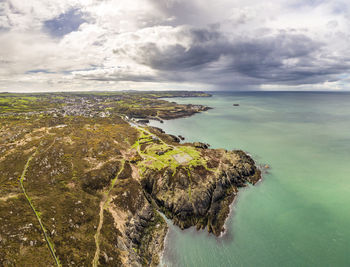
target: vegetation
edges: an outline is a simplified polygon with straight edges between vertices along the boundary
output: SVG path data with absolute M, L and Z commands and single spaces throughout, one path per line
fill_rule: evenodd
M 52 108 L 56 106 L 56 105 L 50 102 L 51 97 L 43 96 L 29 96 L 18 94 L 0 94 L 0 114 L 7 113 L 20 113 L 34 111 L 42 111 L 48 108 Z
M 112 180 L 110 185 L 106 192 L 104 192 L 103 198 L 100 204 L 99 223 L 95 236 L 95 238 L 96 250 L 94 258 L 92 262 L 92 266 L 94 267 L 98 266 L 98 263 L 100 255 L 100 234 L 102 226 L 104 222 L 104 213 L 107 208 L 108 208 L 110 201 L 110 193 L 116 183 L 119 176 L 122 172 L 123 171 L 125 162 L 123 160 L 122 162 L 122 167 L 113 180 Z
M 242 161 L 246 154 L 235 153 L 231 154 L 221 150 L 207 150 L 190 143 L 180 144 L 178 138 L 139 123 L 138 119 L 168 119 L 191 115 L 206 110 L 207 107 L 196 105 L 182 105 L 166 101 L 160 98 L 179 96 L 208 96 L 204 93 L 172 92 L 117 92 L 69 93 L 37 94 L 0 94 L 0 266 L 132 266 L 136 264 L 155 267 L 159 262 L 159 256 L 163 248 L 167 225 L 157 210 L 162 211 L 183 229 L 192 225 L 209 226 L 215 234 L 220 231 L 237 186 L 243 186 L 248 178 L 240 179 L 236 177 L 251 177 L 255 170 L 249 160 Z M 211 206 L 221 207 L 222 213 L 215 210 L 219 223 L 207 214 L 208 207 L 199 215 L 190 210 L 201 201 L 201 195 L 214 199 L 212 185 L 221 177 L 222 166 L 228 167 L 234 163 L 240 163 L 235 171 L 235 180 L 229 181 L 230 189 L 224 189 L 230 197 L 219 196 L 220 204 Z M 181 209 L 175 212 L 174 207 Z
M 148 202 L 144 198 L 139 179 L 133 168 L 142 168 L 142 164 L 136 160 L 140 158 L 140 154 L 158 158 L 154 165 L 176 167 L 177 163 L 171 155 L 176 152 L 170 151 L 164 156 L 155 155 L 155 150 L 161 147 L 169 147 L 165 143 L 159 144 L 151 138 L 151 134 L 132 127 L 125 120 L 125 116 L 168 114 L 177 111 L 189 110 L 187 106 L 170 103 L 158 98 L 181 95 L 181 93 L 148 93 L 123 92 L 119 93 L 103 92 L 98 93 L 11 94 L 7 93 L 0 94 L 0 237 L 2 246 L 0 250 L 0 265 L 9 266 L 15 265 L 46 266 L 77 266 L 102 265 L 119 266 L 125 259 L 139 256 L 148 258 L 147 262 L 152 262 L 152 253 L 142 248 L 147 241 L 133 245 L 129 256 L 121 254 L 120 249 L 112 245 L 117 242 L 134 243 L 122 232 L 129 216 L 137 216 Z M 155 221 L 152 219 L 146 230 L 142 230 L 142 239 L 153 243 L 157 235 L 152 236 Z M 191 154 L 194 160 L 198 158 L 189 147 L 180 147 L 174 151 Z M 134 150 L 148 139 L 150 146 L 143 152 L 139 154 Z M 166 224 L 157 229 L 160 238 L 164 238 Z M 118 212 L 127 217 L 118 218 Z M 139 252 L 135 254 L 136 247 Z
M 41 213 L 36 210 L 30 198 L 27 194 L 25 189 L 23 185 L 23 180 L 25 177 L 25 175 L 29 166 L 30 162 L 35 155 L 37 151 L 37 149 L 29 158 L 27 161 L 21 176 L 20 179 L 20 184 L 23 192 L 26 198 L 36 217 L 39 223 L 49 249 L 52 256 L 57 266 L 61 266 L 61 264 L 59 260 L 56 255 L 55 251 L 54 246 L 47 233 L 47 231 L 44 226 L 41 219 Z
M 143 160 L 139 162 L 138 166 L 142 172 L 146 169 L 153 169 L 160 170 L 165 168 L 169 168 L 175 173 L 177 168 L 180 166 L 185 166 L 189 168 L 201 165 L 205 165 L 206 167 L 206 162 L 200 154 L 200 152 L 194 147 L 190 145 L 180 145 L 176 146 L 168 144 L 161 139 L 155 135 L 145 131 L 145 130 L 140 130 L 140 136 L 133 146 L 139 153 L 142 156 Z
M 68 117 L 56 118 L 46 116 L 33 115 L 29 120 L 24 117 L 8 117 L 1 119 L 0 141 L 2 150 L 0 164 L 0 235 L 5 247 L 0 250 L 0 264 L 5 266 L 18 265 L 26 258 L 29 265 L 40 266 L 49 266 L 55 264 L 47 255 L 51 256 L 44 238 L 46 232 L 48 242 L 63 265 L 87 266 L 91 264 L 96 249 L 94 238 L 97 229 L 99 217 L 99 204 L 103 197 L 103 193 L 109 186 L 121 166 L 119 162 L 124 159 L 120 151 L 127 150 L 130 146 L 126 139 L 132 142 L 136 142 L 137 132 L 119 117 L 101 118 Z M 25 173 L 20 180 L 24 187 L 28 198 L 23 200 L 18 178 L 25 168 Z M 30 164 L 26 165 L 28 158 L 32 155 Z M 37 258 L 43 259 L 43 263 L 37 262 Z M 24 215 L 27 219 L 21 220 Z
M 160 99 L 180 96 L 185 97 L 191 96 L 202 97 L 211 96 L 201 92 L 130 92 L 86 92 L 54 93 L 17 94 L 7 93 L 0 93 L 0 115 L 7 116 L 15 116 L 26 113 L 32 114 L 81 115 L 87 116 L 96 115 L 107 112 L 108 114 L 113 113 L 127 115 L 128 117 L 165 119 L 174 118 L 191 115 L 198 112 L 205 111 L 207 107 L 196 105 L 182 105 Z

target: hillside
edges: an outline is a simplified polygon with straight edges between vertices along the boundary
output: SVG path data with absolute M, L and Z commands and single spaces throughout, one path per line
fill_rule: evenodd
M 138 123 L 138 119 L 165 119 L 182 117 L 205 111 L 208 107 L 193 105 L 181 105 L 163 100 L 158 97 L 171 95 L 138 94 L 133 92 L 118 94 L 81 94 L 7 95 L 1 97 L 0 120 L 0 265 L 11 266 L 154 266 L 158 264 L 168 226 L 160 213 L 166 216 L 183 229 L 192 226 L 206 229 L 216 235 L 221 234 L 230 206 L 239 188 L 249 183 L 255 184 L 260 178 L 260 172 L 250 157 L 242 151 L 230 151 L 206 148 L 205 144 L 179 143 L 179 138 L 167 134 L 158 129 Z M 187 93 L 182 96 L 197 96 Z M 30 105 L 30 101 L 35 101 L 36 105 Z M 16 107 L 20 102 L 23 108 Z M 181 96 L 180 92 L 173 96 Z

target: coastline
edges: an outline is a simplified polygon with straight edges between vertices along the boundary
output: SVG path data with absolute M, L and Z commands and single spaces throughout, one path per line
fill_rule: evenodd
M 237 200 L 238 196 L 238 189 L 230 203 L 229 202 L 228 209 L 229 209 L 228 213 L 225 217 L 223 225 L 223 231 L 220 232 L 219 235 L 215 234 L 213 236 L 218 239 L 222 240 L 230 234 L 228 224 L 232 218 L 235 204 Z M 164 240 L 163 250 L 160 256 L 160 263 L 164 263 L 160 266 L 166 266 L 164 262 L 165 252 L 168 248 L 167 246 L 170 246 L 171 241 L 170 232 L 169 222 L 173 224 L 173 226 L 177 227 L 175 222 L 168 218 L 166 221 L 168 226 L 168 230 Z M 253 160 L 254 164 L 260 172 L 259 174 L 260 178 L 252 183 L 250 185 L 255 185 L 263 180 L 263 172 L 262 167 L 257 164 L 257 163 L 247 151 L 241 151 Z M 197 233 L 202 231 L 206 232 L 210 235 L 211 233 L 194 225 L 187 229 L 196 230 Z M 167 135 L 175 135 L 175 133 L 167 132 L 162 125 L 157 125 L 156 129 L 159 128 Z M 178 143 L 187 143 L 187 137 L 182 134 L 180 135 L 185 138 Z M 181 119 L 195 115 L 194 113 L 190 115 L 172 119 L 171 120 L 177 119 Z M 147 126 L 152 127 L 156 127 L 151 124 L 147 123 Z M 181 230 L 184 231 L 187 227 Z M 165 216 L 164 214 L 161 215 Z M 208 108 L 211 109 L 213 108 Z
M 203 142 L 207 141 L 214 147 L 241 148 L 252 155 L 261 168 L 267 163 L 272 167 L 263 174 L 263 182 L 241 190 L 232 205 L 226 225 L 227 232 L 219 239 L 203 230 L 197 232 L 193 227 L 183 231 L 175 226 L 169 228 L 170 250 L 164 252 L 169 266 L 254 266 L 259 265 L 276 266 L 287 262 L 291 265 L 316 264 L 345 266 L 349 259 L 346 248 L 350 247 L 346 222 L 350 220 L 344 204 L 350 196 L 347 192 L 349 145 L 349 96 L 331 95 L 333 102 L 324 94 L 290 94 L 269 93 L 266 97 L 262 93 L 232 94 L 222 95 L 214 93 L 213 98 L 173 99 L 179 103 L 196 103 L 214 107 L 214 110 L 178 121 L 150 122 L 172 133 L 185 134 L 187 142 L 198 140 Z M 116 148 L 125 154 L 135 141 L 136 131 L 120 120 L 117 116 L 111 118 L 51 117 L 23 116 L 16 119 L 4 118 L 3 131 L 2 149 L 5 153 L 1 165 L 2 180 L 13 177 L 12 182 L 16 181 L 14 162 L 21 172 L 31 150 L 39 144 L 38 138 L 43 141 L 41 149 L 31 164 L 25 184 L 43 216 L 45 227 L 51 232 L 56 231 L 52 236 L 60 261 L 64 263 L 73 261 L 80 266 L 89 266 L 95 249 L 93 236 L 96 230 L 101 193 L 109 186 L 109 175 L 118 170 L 118 160 L 123 158 L 117 152 Z M 38 234 L 33 226 L 22 231 L 23 227 L 33 223 L 32 212 L 18 191 L 18 184 L 5 180 L 3 189 L 0 193 L 2 208 L 1 236 L 4 242 L 0 257 L 0 262 L 6 265 L 27 262 L 39 265 L 51 260 L 49 250 L 41 242 L 43 236 Z M 126 200 L 137 207 L 139 202 L 134 201 L 137 191 L 130 197 L 121 195 L 126 190 L 132 190 L 129 183 L 139 178 L 129 179 L 124 175 L 112 193 L 114 197 L 119 196 L 104 216 L 101 248 L 108 256 L 110 264 L 118 262 L 118 250 L 125 250 L 120 241 L 117 248 L 108 245 L 116 244 L 111 235 L 119 230 L 124 234 L 123 215 L 131 210 L 127 205 L 123 213 L 121 200 Z M 98 140 L 105 140 L 100 147 L 93 148 L 94 154 L 87 152 Z M 235 109 L 230 106 L 238 99 L 242 102 L 241 108 Z M 95 183 L 94 176 L 101 177 L 101 183 Z M 87 139 L 88 143 L 78 141 L 75 136 L 81 136 L 83 141 Z M 104 150 L 106 157 L 94 156 Z M 70 156 L 66 162 L 60 151 Z M 325 214 L 333 220 L 321 221 Z M 61 170 L 65 171 L 60 176 L 53 173 Z M 55 127 L 63 124 L 68 126 L 62 128 Z M 71 168 L 70 160 L 74 162 L 74 169 Z M 113 227 L 113 215 L 117 225 Z M 101 253 L 101 264 L 105 257 Z M 127 247 L 131 254 L 134 249 Z M 20 254 L 20 245 L 24 248 Z M 111 110 L 113 116 L 118 114 Z
M 345 207 L 339 204 L 348 197 L 346 190 L 348 165 L 345 164 L 349 154 L 347 138 L 349 133 L 332 133 L 336 124 L 339 129 L 348 129 L 349 124 L 344 125 L 349 119 L 340 114 L 343 108 L 347 115 L 350 109 L 345 109 L 346 100 L 339 100 L 340 106 L 330 103 L 321 107 L 319 103 L 327 100 L 326 96 L 315 94 L 306 100 L 302 97 L 305 93 L 288 96 L 276 93 L 263 97 L 262 93 L 245 95 L 241 109 L 229 109 L 238 95 L 233 93 L 226 99 L 224 95 L 213 101 L 209 99 L 199 99 L 193 102 L 212 106 L 216 109 L 208 112 L 216 115 L 204 114 L 192 118 L 170 122 L 164 122 L 164 126 L 159 126 L 170 133 L 183 134 L 190 141 L 196 140 L 196 136 L 216 147 L 242 147 L 245 152 L 249 151 L 263 171 L 266 163 L 270 164 L 270 169 L 262 173 L 262 179 L 257 182 L 256 187 L 249 187 L 241 190 L 231 206 L 232 210 L 226 222 L 227 230 L 219 241 L 201 230 L 197 236 L 193 231 L 183 232 L 179 230 L 169 237 L 174 244 L 170 243 L 170 257 L 165 259 L 172 266 L 200 265 L 205 266 L 231 266 L 255 266 L 260 264 L 264 266 L 290 265 L 321 264 L 345 266 L 349 259 L 346 249 L 349 242 L 346 224 L 348 218 Z M 325 225 L 319 222 L 324 214 L 335 217 Z M 332 166 L 338 166 L 334 173 L 335 183 L 327 178 L 331 174 Z M 193 100 L 179 99 L 177 103 L 189 103 Z M 321 116 L 311 117 L 315 110 L 319 111 Z M 326 126 L 324 134 L 320 135 L 319 130 Z M 342 229 L 342 234 L 337 235 L 336 229 Z M 316 156 L 318 160 L 309 161 Z M 328 201 L 332 195 L 337 197 Z M 294 258 L 300 251 L 300 257 Z M 334 99 L 342 98 L 334 95 Z M 216 118 L 216 122 L 208 121 Z M 327 154 L 322 153 L 327 148 Z M 318 246 L 312 246 L 317 241 Z
M 104 263 L 141 266 L 146 265 L 154 266 L 158 264 L 160 255 L 164 255 L 164 246 L 168 231 L 167 223 L 156 211 L 160 211 L 180 229 L 206 229 L 210 236 L 220 236 L 225 228 L 225 224 L 230 213 L 230 205 L 234 199 L 239 187 L 257 179 L 259 174 L 254 161 L 244 152 L 239 150 L 211 149 L 206 143 L 182 141 L 184 136 L 175 136 L 142 124 L 139 119 L 158 115 L 163 119 L 186 118 L 210 109 L 203 105 L 183 104 L 155 99 L 151 94 L 131 95 L 125 94 L 108 96 L 88 94 L 71 96 L 67 95 L 41 95 L 36 98 L 42 102 L 49 101 L 50 105 L 43 106 L 43 111 L 31 111 L 28 99 L 28 110 L 21 109 L 22 114 L 6 117 L 9 126 L 5 125 L 2 130 L 15 139 L 3 139 L 4 144 L 14 141 L 15 146 L 5 146 L 9 155 L 18 155 L 18 165 L 21 166 L 22 156 L 29 156 L 30 149 L 38 147 L 38 139 L 42 140 L 39 151 L 31 167 L 26 184 L 33 196 L 40 195 L 40 204 L 36 203 L 43 215 L 43 220 L 57 249 L 57 255 L 63 264 L 69 260 L 81 265 Z M 57 240 L 70 240 L 71 236 L 84 232 L 88 227 L 93 236 L 85 235 L 76 240 L 82 244 L 81 250 L 73 253 L 69 241 L 63 245 Z M 11 229 L 3 235 L 10 239 L 10 234 L 17 234 L 25 222 L 16 221 L 17 216 L 11 216 L 6 223 Z M 9 171 L 7 167 L 9 161 L 13 161 L 14 157 L 4 157 L 1 166 L 5 177 L 12 178 L 8 171 L 15 172 L 13 165 Z M 31 255 L 30 251 L 20 255 L 22 242 L 14 242 L 17 251 L 8 262 Z M 20 199 L 13 199 L 5 205 L 9 209 L 23 208 Z M 9 180 L 7 192 L 2 192 L 2 196 L 11 195 L 17 192 L 18 187 Z M 64 206 L 76 210 L 80 215 L 62 212 L 63 201 Z M 46 247 L 40 244 L 43 250 L 37 253 L 44 259 Z M 17 97 L 9 97 L 8 103 L 17 102 Z M 20 233 L 24 241 L 29 240 L 25 233 Z M 24 246 L 31 247 L 34 242 L 27 241 Z M 46 205 L 47 201 L 53 199 L 50 208 Z M 45 166 L 48 171 L 43 174 L 41 166 Z M 57 181 L 59 185 L 51 187 L 52 181 Z M 51 206 L 60 210 L 56 215 Z M 86 254 L 96 256 L 93 258 L 85 258 Z M 22 135 L 14 135 L 20 128 Z M 50 187 L 51 191 L 46 190 L 45 185 Z M 40 236 L 34 238 L 40 240 Z

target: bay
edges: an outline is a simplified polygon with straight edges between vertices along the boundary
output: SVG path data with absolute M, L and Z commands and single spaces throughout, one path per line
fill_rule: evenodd
M 332 93 L 320 92 L 215 92 L 211 98 L 173 98 L 167 100 L 175 102 L 207 105 L 214 108 L 209 111 L 186 118 L 166 121 L 162 124 L 153 121 L 151 125 L 163 128 L 167 133 L 184 135 L 187 141 L 202 141 L 210 144 L 212 148 L 241 149 L 251 154 L 257 163 L 270 166 L 269 173 L 264 175 L 263 181 L 256 185 L 241 189 L 226 225 L 227 232 L 222 238 L 216 238 L 204 231 L 197 231 L 193 228 L 183 231 L 171 224 L 162 261 L 162 266 L 350 266 L 350 260 L 350 119 L 350 94 L 339 92 Z M 240 106 L 232 106 L 236 102 Z

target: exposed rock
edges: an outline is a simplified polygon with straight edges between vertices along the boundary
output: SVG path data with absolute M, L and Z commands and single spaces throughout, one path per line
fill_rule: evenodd
M 168 136 L 172 139 L 173 142 L 180 143 L 180 138 L 177 137 L 177 136 L 169 134 Z
M 167 226 L 164 220 L 152 206 L 146 201 L 145 204 L 140 210 L 126 225 L 126 229 L 125 233 L 127 238 L 127 245 L 129 249 L 134 256 L 128 258 L 128 265 L 133 266 L 137 265 L 144 266 L 157 266 L 160 261 L 160 255 L 164 248 L 164 241 L 167 230 Z
M 147 119 L 141 119 L 137 121 L 137 122 L 141 124 L 145 124 L 149 123 L 149 120 Z
M 181 140 L 185 140 L 185 139 L 182 135 L 178 135 L 178 136 Z
M 208 149 L 210 146 L 210 145 L 205 143 L 199 142 L 195 142 L 193 143 L 196 148 Z
M 238 188 L 244 186 L 249 182 L 253 184 L 260 179 L 260 172 L 255 166 L 254 162 L 248 155 L 241 151 L 209 150 L 202 150 L 203 156 L 210 161 L 219 160 L 211 165 L 219 171 L 214 172 L 201 165 L 190 169 L 180 166 L 176 169 L 176 174 L 169 167 L 161 170 L 147 169 L 141 177 L 141 184 L 131 178 L 121 179 L 117 185 L 114 201 L 115 209 L 122 210 L 128 214 L 122 225 L 118 224 L 121 231 L 122 238 L 118 238 L 118 248 L 123 251 L 128 251 L 122 263 L 128 266 L 157 266 L 164 247 L 164 240 L 167 230 L 167 225 L 156 209 L 161 211 L 177 225 L 183 229 L 194 226 L 198 229 L 206 228 L 215 235 L 219 235 L 224 229 L 224 224 L 229 212 L 229 207 L 238 192 Z M 102 254 L 101 261 L 108 262 L 110 256 Z
M 166 132 L 162 129 L 157 127 L 152 126 L 148 127 L 156 132 L 160 133 L 164 133 Z
M 117 185 L 111 212 L 115 214 L 114 217 L 120 231 L 121 236 L 118 240 L 117 245 L 119 250 L 124 251 L 122 258 L 123 266 L 158 266 L 160 257 L 164 247 L 164 240 L 167 230 L 167 225 L 164 219 L 158 213 L 155 208 L 145 196 L 144 191 L 140 184 L 134 178 L 129 178 L 120 181 Z
M 208 231 L 218 235 L 224 230 L 224 224 L 229 212 L 229 207 L 236 195 L 239 187 L 245 186 L 248 182 L 254 184 L 260 179 L 260 172 L 256 167 L 253 160 L 246 154 L 241 151 L 237 151 L 229 152 L 221 151 L 220 166 L 218 172 L 212 172 L 206 169 L 202 166 L 195 168 L 189 173 L 187 169 L 182 168 L 178 168 L 175 174 L 168 170 L 161 172 L 150 170 L 146 171 L 142 183 L 145 190 L 157 204 L 160 210 L 177 225 L 183 229 L 194 226 L 198 229 L 207 227 Z
M 184 136 L 167 135 L 161 128 L 148 127 L 144 130 L 153 133 L 141 135 L 138 129 L 130 126 L 127 122 L 147 122 L 150 118 L 171 119 L 187 116 L 210 109 L 200 105 L 182 105 L 154 99 L 138 100 L 133 96 L 122 95 L 114 96 L 113 101 L 107 97 L 81 94 L 81 96 L 60 96 L 49 100 L 60 105 L 50 111 L 35 111 L 26 118 L 7 118 L 10 126 L 2 126 L 0 134 L 0 154 L 5 156 L 0 167 L 0 176 L 6 178 L 0 197 L 4 208 L 0 209 L 0 266 L 45 266 L 54 264 L 37 221 L 18 185 L 16 181 L 23 171 L 30 154 L 37 151 L 23 180 L 35 205 L 38 209 L 58 257 L 63 265 L 90 266 L 96 259 L 100 266 L 158 266 L 167 230 L 166 221 L 159 215 L 160 210 L 177 225 L 183 228 L 194 226 L 207 229 L 217 235 L 221 233 L 229 211 L 229 207 L 241 186 L 245 186 L 247 182 L 255 183 L 260 177 L 260 173 L 249 156 L 240 151 L 231 152 L 208 149 L 209 145 L 201 143 L 177 145 Z M 171 150 L 180 150 L 163 157 L 155 156 L 167 154 Z M 147 109 L 139 108 L 140 103 L 147 105 Z M 159 158 L 165 161 L 156 162 Z

